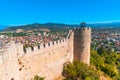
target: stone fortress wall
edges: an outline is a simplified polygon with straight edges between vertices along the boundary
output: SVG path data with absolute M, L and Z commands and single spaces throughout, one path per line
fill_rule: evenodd
M 79 52 L 78 49 L 79 49 L 76 43 L 74 42 L 77 41 L 75 37 L 76 33 L 75 30 L 76 31 L 79 31 L 79 29 L 77 30 L 78 29 L 74 30 L 69 30 L 69 32 L 67 38 L 61 40 L 55 41 L 48 43 L 33 47 L 34 48 L 28 48 L 25 50 L 23 50 L 23 45 L 19 44 L 9 43 L 6 47 L 6 48 L 0 51 L 0 80 L 30 80 L 36 75 L 38 75 L 42 77 L 45 77 L 45 80 L 58 80 L 59 76 L 60 78 L 63 70 L 63 65 L 67 62 L 72 62 L 74 58 L 74 57 L 78 57 L 74 59 L 78 59 L 81 60 L 81 57 L 80 59 L 79 54 L 75 55 L 76 54 L 74 50 L 77 50 L 73 48 L 78 48 L 77 51 L 78 52 Z M 85 57 L 86 55 L 80 55 L 83 56 L 85 59 L 84 58 L 83 62 L 87 63 L 88 63 L 89 60 L 87 59 L 87 61 L 86 58 L 90 58 L 89 57 L 89 53 L 87 57 Z M 77 32 L 79 35 L 79 33 L 82 35 L 84 36 L 78 36 L 78 38 L 86 36 L 87 35 L 82 34 L 79 32 Z M 91 31 L 87 28 L 85 28 L 85 31 Z M 84 45 L 88 46 L 89 42 L 85 44 Z M 87 50 L 87 47 L 86 46 L 85 50 Z M 80 45 L 79 47 L 81 47 Z M 85 48 L 81 48 L 83 49 Z M 85 53 L 87 54 L 87 52 Z M 89 35 L 88 36 L 89 38 Z M 86 39 L 87 37 L 85 38 Z

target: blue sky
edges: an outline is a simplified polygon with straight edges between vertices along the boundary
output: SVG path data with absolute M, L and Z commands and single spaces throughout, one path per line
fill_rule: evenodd
M 88 23 L 97 22 L 107 22 L 116 21 L 120 21 L 120 0 L 0 0 L 0 24 L 3 25 L 18 25 L 34 23 L 45 23 L 50 22 L 59 23 L 74 24 L 78 24 L 82 21 L 84 21 Z

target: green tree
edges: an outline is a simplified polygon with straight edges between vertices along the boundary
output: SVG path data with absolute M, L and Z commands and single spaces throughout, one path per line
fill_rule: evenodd
M 103 47 L 105 46 L 100 46 L 97 51 L 98 54 L 103 56 L 107 56 L 107 52 L 106 48 Z
M 100 51 L 100 54 L 98 51 L 94 50 L 91 50 L 91 55 L 90 62 L 91 60 L 91 65 L 93 65 L 99 70 L 100 70 L 115 80 L 119 80 L 120 78 L 118 75 L 120 75 L 120 55 L 119 55 L 114 52 L 106 53 L 108 55 L 103 56 L 104 51 L 106 51 L 111 48 L 104 49 L 104 47 L 101 47 L 103 48 L 99 49 L 103 51 Z
M 91 64 L 96 66 L 97 69 L 99 69 L 104 66 L 104 62 L 105 58 L 96 53 L 98 52 L 94 50 L 91 50 L 91 55 L 90 60 Z
M 74 61 L 73 63 L 68 63 L 70 64 L 65 65 L 63 73 L 63 75 L 65 78 L 65 80 L 99 80 L 99 73 L 91 67 L 86 64 L 83 63 L 78 61 Z
M 118 73 L 118 72 L 115 66 L 109 65 L 105 65 L 104 69 L 103 67 L 102 70 L 103 71 L 111 77 L 113 77 L 117 75 Z

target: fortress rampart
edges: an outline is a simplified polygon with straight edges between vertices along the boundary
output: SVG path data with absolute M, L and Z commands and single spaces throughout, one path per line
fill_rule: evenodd
M 9 43 L 6 47 L 6 48 L 1 49 L 0 54 L 0 80 L 30 80 L 36 75 L 38 75 L 42 77 L 45 77 L 45 80 L 57 80 L 62 74 L 63 68 L 63 64 L 65 64 L 67 62 L 72 62 L 74 58 L 74 60 L 79 60 L 88 64 L 89 64 L 90 51 L 87 51 L 89 47 L 90 49 L 90 40 L 89 42 L 90 38 L 88 40 L 88 37 L 90 37 L 91 32 L 90 34 L 91 29 L 89 28 L 77 28 L 73 30 L 69 30 L 69 32 L 66 38 L 60 40 L 49 42 L 50 43 L 41 44 L 37 46 L 31 47 L 24 49 L 22 44 L 16 44 L 13 42 Z M 80 38 L 83 37 L 86 36 L 85 38 Z M 87 41 L 83 41 L 86 40 L 87 40 Z M 86 59 L 87 58 L 89 59 Z
M 67 42 L 68 42 L 68 40 L 70 36 L 70 35 L 72 32 L 72 30 L 69 30 L 69 32 L 66 38 L 60 39 L 56 41 L 54 41 L 47 43 L 41 44 L 37 46 L 30 47 L 23 49 L 23 45 L 19 43 L 17 44 L 14 43 L 16 42 L 11 42 L 9 43 L 1 49 L 0 50 L 0 64 L 4 63 L 4 62 L 9 55 L 11 55 L 11 53 L 15 53 L 13 52 L 17 51 L 19 55 L 23 55 L 27 54 L 34 53 L 37 51 L 47 50 L 47 49 L 52 47 L 55 46 L 63 44 Z

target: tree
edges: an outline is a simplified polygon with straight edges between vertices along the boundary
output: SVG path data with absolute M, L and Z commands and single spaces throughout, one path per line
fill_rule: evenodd
M 92 65 L 96 66 L 97 69 L 99 69 L 104 66 L 104 59 L 105 61 L 104 57 L 103 57 L 96 53 L 98 52 L 94 50 L 91 50 L 91 54 L 90 61 Z
M 107 56 L 107 52 L 106 47 L 105 49 L 103 45 L 99 47 L 97 51 L 98 54 L 102 56 Z
M 109 65 L 105 65 L 104 69 L 103 67 L 102 70 L 103 71 L 111 77 L 113 77 L 117 75 L 118 73 L 118 72 L 115 66 Z
M 65 80 L 99 80 L 99 76 L 100 77 L 98 72 L 91 67 L 86 64 L 83 63 L 78 61 L 74 61 L 73 63 L 69 63 L 66 65 L 65 66 L 63 71 L 63 75 L 65 78 Z

